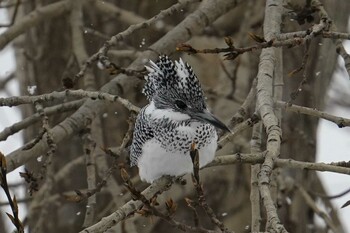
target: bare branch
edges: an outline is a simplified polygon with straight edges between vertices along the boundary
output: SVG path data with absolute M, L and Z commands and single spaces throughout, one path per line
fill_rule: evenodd
M 256 89 L 257 81 L 258 80 L 254 79 L 250 90 L 242 105 L 241 105 L 236 114 L 232 116 L 229 122 L 229 128 L 233 128 L 234 127 L 239 123 L 243 122 L 247 117 L 249 113 L 249 106 L 250 108 L 253 104 L 256 96 Z
M 4 141 L 5 140 L 10 136 L 20 131 L 21 130 L 26 128 L 34 124 L 40 120 L 40 115 L 39 113 L 35 113 L 35 114 L 24 119 L 19 122 L 7 127 L 1 132 L 0 133 L 0 141 Z M 65 103 L 50 107 L 44 108 L 44 113 L 48 116 L 69 111 L 78 109 L 85 101 L 86 100 L 75 100 L 77 101 L 73 101 Z
M 216 1 L 206 1 L 202 3 L 198 9 L 188 16 L 179 24 L 162 38 L 150 47 L 151 50 L 145 51 L 129 68 L 135 69 L 139 67 L 143 60 L 148 57 L 154 57 L 158 55 L 151 51 L 157 51 L 163 53 L 168 53 L 173 50 L 178 43 L 186 41 L 192 36 L 201 32 L 204 28 L 226 12 L 239 4 L 241 1 L 220 0 Z M 87 122 L 83 119 L 92 119 L 95 117 L 105 109 L 105 103 L 102 101 L 87 101 L 77 112 L 52 129 L 55 141 L 57 143 L 85 127 L 84 122 Z M 6 156 L 8 163 L 8 172 L 9 172 L 23 164 L 31 158 L 38 156 L 48 149 L 48 146 L 42 141 L 30 150 L 24 151 L 20 148 L 17 150 Z M 135 80 L 123 75 L 119 75 L 100 89 L 104 92 L 118 93 L 117 83 L 121 85 L 126 93 L 135 87 Z
M 131 111 L 138 112 L 139 108 L 134 105 L 127 100 L 120 97 L 116 95 L 112 95 L 108 93 L 99 92 L 95 91 L 75 90 L 64 90 L 66 91 L 58 92 L 54 91 L 54 92 L 46 94 L 29 96 L 20 96 L 16 97 L 0 98 L 0 106 L 17 106 L 23 104 L 28 104 L 36 102 L 47 102 L 57 100 L 63 100 L 69 96 L 74 97 L 83 98 L 88 97 L 94 100 L 104 100 L 112 102 L 118 102 Z
M 343 58 L 345 63 L 345 67 L 347 71 L 349 77 L 350 79 L 350 56 L 346 51 L 340 39 L 335 39 L 334 42 L 337 48 L 336 49 L 338 54 Z M 312 4 L 313 4 L 318 7 L 319 11 L 319 16 L 320 14 L 321 19 L 325 20 L 329 22 L 332 22 L 332 21 L 327 12 L 324 8 L 323 4 L 318 0 L 312 0 Z M 329 29 L 332 31 L 337 31 L 337 28 L 335 24 L 333 23 L 331 23 Z
M 192 180 L 197 194 L 198 200 L 199 205 L 203 208 L 205 212 L 210 219 L 212 223 L 220 228 L 221 232 L 227 233 L 231 233 L 230 232 L 223 222 L 218 219 L 215 213 L 211 207 L 208 204 L 205 197 L 203 189 L 202 184 L 200 181 L 199 170 L 199 152 L 195 147 L 197 146 L 193 143 L 191 148 L 190 155 L 192 160 L 193 166 L 193 173 Z
M 336 116 L 319 110 L 301 106 L 296 105 L 281 101 L 277 101 L 276 104 L 278 108 L 281 108 L 285 110 L 301 114 L 304 114 L 324 119 L 332 122 L 336 124 L 339 128 L 346 127 L 350 126 L 350 119 Z
M 19 233 L 24 233 L 24 227 L 18 216 L 19 211 L 17 201 L 15 195 L 12 199 L 9 189 L 7 181 L 7 166 L 5 158 L 1 151 L 0 153 L 0 185 L 4 191 L 6 196 L 8 200 L 12 211 L 12 215 L 8 213 L 6 213 Z
M 37 111 L 42 119 L 42 126 L 44 134 L 46 141 L 49 146 L 49 149 L 44 158 L 42 168 L 40 172 L 43 178 L 45 174 L 46 189 L 41 192 L 44 192 L 44 197 L 41 201 L 44 207 L 42 211 L 40 211 L 39 217 L 34 228 L 34 232 L 44 232 L 44 225 L 46 217 L 49 213 L 51 203 L 47 201 L 51 194 L 54 187 L 54 168 L 52 164 L 53 157 L 56 151 L 57 146 L 54 142 L 51 132 L 51 129 L 49 125 L 48 118 L 45 114 L 42 104 L 36 102 L 35 105 Z
M 278 167 L 284 167 L 303 170 L 305 169 L 309 170 L 322 171 L 333 172 L 343 174 L 350 174 L 350 166 L 347 162 L 331 163 L 319 163 L 298 161 L 291 159 L 284 159 L 276 158 L 274 165 Z M 217 156 L 211 163 L 206 166 L 207 167 L 228 165 L 232 164 L 241 163 L 247 163 L 252 164 L 263 163 L 266 154 L 266 150 L 265 152 L 249 154 L 243 154 L 237 153 L 237 154 Z
M 82 135 L 84 152 L 87 177 L 87 182 L 89 191 L 90 190 L 95 190 L 96 188 L 96 175 L 95 154 L 96 142 L 93 141 L 91 134 L 91 128 L 88 126 L 86 130 L 84 135 Z M 93 224 L 95 216 L 96 200 L 96 194 L 89 196 L 87 204 L 83 226 L 83 227 L 87 227 Z
M 17 23 L 8 28 L 5 32 L 0 35 L 0 51 L 10 42 L 15 38 L 30 28 L 38 24 L 39 23 L 49 19 L 57 17 L 69 11 L 70 7 L 71 1 L 67 0 L 66 1 L 62 1 L 54 3 L 38 8 L 24 17 Z
M 341 39 L 350 40 L 350 33 L 346 33 L 333 31 L 323 31 L 319 34 L 324 38 L 337 39 Z M 298 31 L 294 32 L 282 33 L 278 35 L 277 36 L 277 40 L 285 40 L 293 38 L 304 37 L 310 33 L 307 31 Z
M 251 166 L 251 189 L 250 193 L 251 207 L 251 214 L 252 218 L 251 223 L 251 231 L 254 232 L 259 232 L 260 230 L 261 218 L 260 197 L 259 188 L 258 175 L 260 171 L 260 164 L 256 164 Z M 262 128 L 262 123 L 260 122 L 253 126 L 253 130 L 251 142 L 251 153 L 261 153 L 262 133 L 263 133 Z
M 83 76 L 89 66 L 95 61 L 100 60 L 104 67 L 108 68 L 111 66 L 111 62 L 109 60 L 106 56 L 109 49 L 113 46 L 117 45 L 117 43 L 121 41 L 130 36 L 137 31 L 149 27 L 157 21 L 178 11 L 193 1 L 189 0 L 184 0 L 173 5 L 167 9 L 162 11 L 158 14 L 148 20 L 140 22 L 140 23 L 132 25 L 126 30 L 111 37 L 110 40 L 106 41 L 102 48 L 96 53 L 89 58 L 82 66 L 80 72 L 75 77 L 79 79 L 82 75 Z
M 307 205 L 311 207 L 316 214 L 321 217 L 334 233 L 339 233 L 341 232 L 334 224 L 328 215 L 318 207 L 316 203 L 302 186 L 298 184 L 295 184 L 296 187 L 301 194 L 305 201 Z
M 225 144 L 229 142 L 241 132 L 245 130 L 254 126 L 254 124 L 255 124 L 260 121 L 259 117 L 257 115 L 253 115 L 252 117 L 235 126 L 232 130 L 232 132 L 230 132 L 224 136 L 218 141 L 218 145 L 217 150 L 220 150 Z
M 102 218 L 102 220 L 95 224 L 81 231 L 80 233 L 95 233 L 104 232 L 120 222 L 132 214 L 143 205 L 142 201 L 138 200 L 135 201 L 131 200 L 110 215 L 106 217 Z M 154 196 L 163 192 L 169 189 L 173 181 L 170 177 L 162 177 L 154 182 L 146 189 L 141 193 L 145 198 L 150 199 Z
M 273 86 L 274 71 L 276 66 L 276 56 L 274 48 L 267 48 L 262 50 L 260 57 L 259 69 L 257 77 L 258 82 L 257 85 L 257 109 L 262 119 L 262 121 L 266 129 L 267 137 L 267 151 L 264 163 L 262 164 L 261 169 L 258 175 L 260 192 L 267 215 L 267 220 L 266 229 L 286 233 L 287 231 L 281 223 L 277 214 L 277 210 L 272 198 L 270 188 L 269 190 L 270 179 L 274 165 L 274 160 L 279 156 L 280 152 L 281 139 L 282 133 L 279 124 L 279 120 L 275 114 L 273 108 L 273 99 L 271 95 Z M 264 36 L 267 41 L 273 38 L 280 33 L 282 10 L 282 4 L 280 1 L 268 0 L 266 2 L 264 26 Z

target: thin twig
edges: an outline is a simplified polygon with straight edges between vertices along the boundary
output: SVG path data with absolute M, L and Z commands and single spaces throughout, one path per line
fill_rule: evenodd
M 310 43 L 306 43 L 305 48 L 304 55 L 303 57 L 301 66 L 295 70 L 289 73 L 289 76 L 291 76 L 297 73 L 302 70 L 303 70 L 303 74 L 302 75 L 303 79 L 300 82 L 296 90 L 293 91 L 290 95 L 290 99 L 288 102 L 290 103 L 295 100 L 304 87 L 307 83 L 308 82 L 307 71 L 306 67 L 308 62 L 309 54 L 308 52 L 310 47 Z M 277 99 L 280 100 L 282 99 Z
M 81 202 L 89 198 L 102 190 L 102 188 L 106 186 L 107 182 L 111 175 L 115 173 L 115 171 L 118 167 L 117 161 L 121 155 L 121 154 L 125 149 L 130 142 L 133 128 L 133 123 L 132 125 L 130 120 L 129 123 L 129 128 L 123 139 L 123 140 L 120 146 L 114 150 L 108 149 L 104 149 L 104 152 L 114 158 L 115 161 L 111 167 L 109 167 L 101 181 L 97 184 L 95 188 L 90 188 L 85 192 L 81 192 L 77 191 L 74 195 L 70 196 L 66 196 L 66 199 L 72 201 L 77 202 Z M 61 170 L 58 174 L 62 174 Z
M 22 223 L 19 219 L 18 213 L 19 211 L 17 201 L 15 195 L 12 200 L 12 198 L 8 187 L 7 178 L 7 168 L 5 156 L 0 151 L 0 185 L 4 191 L 10 205 L 12 211 L 12 215 L 8 213 L 6 213 L 19 233 L 24 233 L 24 227 Z
M 216 231 L 213 231 L 197 227 L 193 227 L 182 223 L 175 220 L 172 216 L 176 210 L 176 205 L 172 199 L 166 200 L 166 206 L 168 213 L 166 214 L 162 213 L 161 211 L 156 208 L 154 203 L 158 204 L 156 201 L 156 196 L 152 197 L 151 199 L 147 199 L 141 192 L 136 189 L 130 179 L 129 175 L 124 168 L 121 168 L 121 176 L 125 183 L 124 184 L 131 194 L 134 200 L 140 200 L 143 204 L 143 208 L 136 212 L 143 216 L 147 216 L 152 215 L 159 217 L 178 229 L 184 232 L 213 233 Z
M 193 171 L 192 180 L 197 194 L 198 200 L 199 205 L 203 208 L 205 212 L 210 219 L 213 224 L 219 227 L 220 231 L 226 233 L 230 233 L 230 232 L 223 222 L 218 219 L 215 213 L 211 207 L 208 204 L 205 197 L 202 185 L 200 181 L 199 170 L 199 153 L 197 149 L 195 147 L 197 146 L 194 144 L 192 144 L 190 152 L 190 154 L 192 161 L 193 167 Z
M 171 15 L 176 12 L 185 7 L 194 1 L 189 0 L 185 0 L 177 3 L 166 9 L 161 11 L 160 13 L 145 21 L 143 21 L 137 24 L 131 25 L 128 29 L 113 36 L 109 40 L 104 43 L 103 47 L 100 48 L 98 52 L 89 57 L 89 59 L 82 65 L 80 70 L 76 77 L 78 79 L 83 76 L 87 69 L 91 65 L 98 60 L 102 63 L 104 67 L 108 69 L 111 67 L 111 63 L 107 57 L 107 53 L 110 48 L 116 45 L 121 41 L 135 33 L 137 31 L 148 27 L 152 25 L 159 20 L 160 20 L 167 16 Z
M 336 26 L 329 16 L 322 3 L 318 0 L 312 0 L 312 4 L 318 8 L 318 11 L 320 18 L 328 22 L 332 22 L 328 24 L 330 24 L 330 26 L 328 29 L 332 31 L 337 31 L 337 27 Z M 339 55 L 344 59 L 345 67 L 349 77 L 350 77 L 350 56 L 346 51 L 340 39 L 335 39 L 337 40 L 333 40 L 333 41 L 336 46 L 336 50 Z
M 252 117 L 246 120 L 241 123 L 236 125 L 232 130 L 232 131 L 225 135 L 218 141 L 218 145 L 217 150 L 220 150 L 225 144 L 229 142 L 241 132 L 249 128 L 253 127 L 253 125 L 260 121 L 259 117 L 258 116 L 254 114 Z
M 32 197 L 27 197 L 20 199 L 16 199 L 17 203 L 23 203 L 28 204 L 28 201 L 29 203 L 32 199 Z M 10 202 L 0 202 L 0 207 L 5 206 L 11 205 L 10 204 Z
M 112 227 L 132 214 L 143 205 L 142 201 L 138 200 L 131 200 L 118 209 L 114 212 L 97 223 L 81 231 L 80 233 L 93 233 L 104 232 Z M 173 179 L 169 177 L 163 177 L 153 182 L 147 189 L 142 192 L 146 199 L 150 199 L 156 195 L 168 190 L 173 182 Z
M 320 193 L 315 192 L 312 190 L 308 190 L 308 192 L 312 194 L 314 196 L 315 196 L 319 197 L 323 199 L 334 199 L 339 198 L 349 193 L 350 193 L 350 188 L 348 188 L 348 189 L 338 194 L 332 195 L 327 195 Z
M 257 81 L 258 80 L 254 79 L 250 90 L 248 94 L 243 103 L 237 111 L 231 118 L 229 122 L 229 128 L 234 128 L 237 124 L 242 122 L 248 117 L 249 113 L 249 108 L 253 103 L 255 99 L 256 95 L 256 89 Z
M 195 227 L 199 227 L 199 218 L 198 213 L 196 209 L 197 205 L 198 207 L 198 202 L 185 197 L 185 201 L 186 201 L 188 207 L 192 210 L 193 216 L 194 225 Z
M 307 205 L 313 209 L 314 213 L 315 213 L 322 218 L 327 225 L 328 226 L 329 226 L 333 233 L 338 233 L 340 232 L 336 226 L 334 224 L 328 215 L 318 207 L 316 203 L 301 185 L 297 184 L 295 184 L 296 187 L 304 199 Z
M 131 11 L 129 11 L 125 9 L 120 8 L 114 4 L 104 1 L 103 3 L 102 1 L 90 0 L 96 9 L 96 10 L 105 15 L 110 15 L 113 17 L 117 17 L 120 21 L 125 23 L 126 25 L 130 25 L 139 24 L 144 22 L 148 20 L 139 15 Z M 163 23 L 159 26 L 156 25 L 155 29 L 160 29 L 162 32 L 163 30 L 167 31 L 171 30 L 173 27 L 167 24 L 162 22 Z

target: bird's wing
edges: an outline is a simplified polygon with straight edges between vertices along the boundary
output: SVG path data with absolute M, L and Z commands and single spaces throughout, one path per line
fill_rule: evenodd
M 154 130 L 151 126 L 148 117 L 150 117 L 145 114 L 145 106 L 140 112 L 136 120 L 135 125 L 133 136 L 133 139 L 130 152 L 130 165 L 132 166 L 137 165 L 139 159 L 142 153 L 142 148 L 145 143 L 146 142 L 154 137 Z

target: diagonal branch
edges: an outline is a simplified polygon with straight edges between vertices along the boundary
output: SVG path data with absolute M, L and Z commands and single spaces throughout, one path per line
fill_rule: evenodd
M 57 17 L 69 11 L 71 7 L 71 1 L 67 0 L 65 1 L 61 1 L 54 3 L 38 8 L 34 11 L 23 17 L 20 21 L 8 28 L 5 32 L 0 35 L 0 50 L 2 50 L 7 44 L 20 35 L 30 28 L 35 26 L 39 23 L 49 19 Z
M 3 189 L 8 200 L 12 211 L 12 215 L 8 213 L 6 213 L 16 228 L 19 233 L 24 233 L 24 227 L 21 221 L 20 222 L 18 211 L 19 213 L 17 201 L 15 195 L 12 199 L 8 185 L 6 173 L 7 173 L 7 166 L 5 158 L 1 151 L 0 153 L 0 185 L 2 189 Z
M 189 39 L 194 35 L 200 33 L 203 29 L 225 13 L 243 1 L 241 0 L 234 1 L 228 0 L 219 0 L 217 1 L 204 1 L 196 11 L 189 15 L 180 23 L 164 36 L 150 47 L 151 50 L 143 52 L 141 56 L 131 64 L 129 68 L 136 69 L 142 65 L 145 58 L 155 58 L 158 54 L 151 51 L 156 51 L 160 53 L 169 53 L 170 51 L 174 51 L 176 45 Z M 83 106 L 76 112 L 72 116 L 67 118 L 58 125 L 52 128 L 52 134 L 56 144 L 64 139 L 82 129 L 85 125 L 86 119 L 93 119 L 105 109 L 106 105 L 103 101 L 99 101 L 87 100 Z M 20 148 L 6 156 L 8 164 L 8 172 L 12 171 L 23 164 L 30 159 L 38 156 L 48 150 L 48 146 L 45 141 L 42 140 L 29 150 L 24 151 Z M 125 93 L 135 93 L 135 86 L 140 80 L 120 74 L 101 88 L 101 91 L 115 94 L 119 94 L 121 90 Z
M 331 219 L 327 214 L 327 213 L 323 211 L 318 207 L 316 203 L 307 192 L 301 185 L 296 183 L 295 185 L 298 190 L 301 194 L 305 201 L 308 206 L 311 207 L 314 212 L 323 219 L 330 229 L 335 233 L 340 233 L 340 231 L 335 225 Z
M 128 217 L 132 214 L 143 205 L 142 201 L 138 200 L 135 201 L 131 200 L 118 209 L 114 212 L 108 216 L 103 218 L 97 223 L 87 228 L 79 233 L 93 233 L 104 232 Z M 170 177 L 162 177 L 154 182 L 146 189 L 141 193 L 145 198 L 149 200 L 156 195 L 161 193 L 169 189 L 173 181 Z
M 339 55 L 343 58 L 345 63 L 345 67 L 349 77 L 350 77 L 350 57 L 349 53 L 347 53 L 340 39 L 335 39 L 337 40 L 333 40 L 333 41 L 336 46 L 336 50 Z M 332 21 L 327 12 L 324 8 L 323 4 L 318 0 L 312 0 L 312 4 L 313 4 L 319 8 L 319 15 L 321 18 L 330 22 L 333 22 Z M 329 29 L 332 31 L 337 31 L 337 28 L 335 24 L 333 23 L 331 23 Z
M 107 56 L 106 57 L 107 53 L 111 47 L 115 46 L 118 42 L 122 41 L 133 34 L 137 31 L 148 27 L 152 25 L 159 20 L 174 13 L 178 11 L 193 1 L 189 0 L 183 0 L 160 12 L 160 13 L 149 19 L 140 23 L 131 25 L 129 28 L 124 31 L 113 36 L 107 41 L 104 44 L 99 50 L 99 51 L 94 54 L 81 66 L 81 70 L 76 76 L 77 80 L 78 79 L 83 76 L 89 66 L 94 62 L 98 60 L 102 63 L 104 67 L 108 68 L 112 66 L 112 65 Z

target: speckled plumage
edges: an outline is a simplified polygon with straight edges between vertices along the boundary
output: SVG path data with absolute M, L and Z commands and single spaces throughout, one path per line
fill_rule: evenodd
M 150 66 L 145 66 L 150 73 L 145 77 L 146 81 L 143 91 L 150 103 L 141 110 L 137 118 L 131 148 L 130 160 L 132 165 L 138 165 L 141 179 L 148 182 L 152 182 L 163 175 L 168 175 L 179 176 L 192 171 L 192 165 L 189 153 L 191 144 L 195 142 L 200 155 L 199 159 L 201 167 L 213 160 L 217 144 L 217 134 L 214 126 L 210 122 L 217 123 L 218 120 L 210 114 L 206 107 L 203 93 L 200 84 L 191 67 L 180 59 L 180 61 L 173 63 L 168 57 L 163 55 L 159 59 L 156 63 L 150 61 Z M 205 118 L 209 114 L 209 119 Z M 204 114 L 206 116 L 201 120 Z

